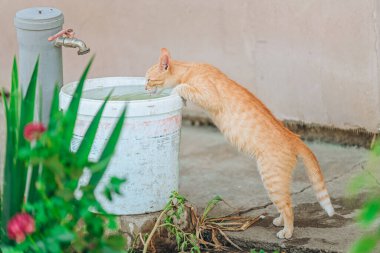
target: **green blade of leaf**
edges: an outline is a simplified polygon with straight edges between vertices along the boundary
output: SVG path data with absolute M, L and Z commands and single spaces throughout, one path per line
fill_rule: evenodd
M 37 82 L 38 76 L 39 62 L 39 58 L 37 58 L 32 74 L 27 90 L 26 94 L 22 102 L 21 115 L 20 130 L 23 131 L 24 126 L 34 120 L 34 115 L 36 98 Z
M 103 175 L 110 161 L 110 157 L 111 157 L 116 147 L 119 137 L 121 133 L 123 124 L 125 119 L 126 109 L 125 107 L 119 118 L 107 143 L 106 143 L 103 151 L 100 157 L 99 162 L 101 162 L 105 160 L 107 161 L 102 169 L 95 172 L 93 174 L 91 177 L 89 184 L 93 186 L 96 186 L 99 182 Z
M 367 226 L 371 225 L 371 224 L 374 220 L 380 216 L 380 198 L 375 198 L 366 202 L 360 212 L 359 216 L 359 220 L 363 225 Z
M 19 124 L 20 117 L 20 107 L 21 97 L 23 96 L 18 96 L 19 90 L 19 86 L 18 71 L 16 57 L 14 57 L 13 62 L 11 80 L 11 88 L 10 103 L 9 107 L 13 109 L 12 110 L 10 117 L 10 122 L 16 129 Z
M 16 138 L 15 129 L 16 126 L 12 124 L 13 118 L 15 117 L 14 113 L 14 108 L 10 107 L 11 103 L 8 104 L 5 95 L 4 90 L 2 93 L 2 97 L 5 113 L 7 131 L 6 136 L 6 150 L 5 159 L 4 176 L 2 194 L 2 211 L 1 215 L 2 221 L 2 227 L 5 232 L 6 230 L 6 225 L 11 216 L 12 210 L 12 204 L 11 206 L 12 198 L 12 186 L 11 182 L 12 178 L 13 162 L 15 147 L 15 142 Z M 19 93 L 15 92 L 11 92 L 10 97 L 10 101 L 15 101 L 15 97 Z M 15 65 L 12 72 L 12 82 L 15 70 Z M 17 65 L 16 67 L 16 74 L 17 72 Z M 14 102 L 12 105 L 14 106 Z
M 38 191 L 36 187 L 36 183 L 38 179 L 39 175 L 39 166 L 35 165 L 37 166 L 32 166 L 31 171 L 32 169 L 31 175 L 29 188 L 28 199 L 27 201 L 30 203 L 35 203 L 39 198 Z
M 209 201 L 203 213 L 202 218 L 201 220 L 203 221 L 208 215 L 211 210 L 213 210 L 213 209 L 220 201 L 224 201 L 223 200 L 220 196 L 215 196 L 214 198 Z
M 20 122 L 18 134 L 19 138 L 17 147 L 17 151 L 16 155 L 21 148 L 30 145 L 25 139 L 23 135 L 24 128 L 26 125 L 34 120 L 36 95 L 38 74 L 39 64 L 39 58 L 37 58 L 30 80 L 29 85 L 27 89 L 25 97 L 22 99 L 20 111 Z M 14 204 L 19 206 L 23 202 L 27 177 L 27 167 L 25 162 L 17 159 L 16 165 L 15 176 L 12 181 L 15 185 L 19 185 L 13 189 L 14 191 Z
M 3 105 L 4 107 L 5 117 L 7 124 L 10 121 L 9 108 L 6 96 L 5 95 L 5 91 L 3 87 L 1 90 L 1 92 Z
M 11 191 L 12 185 L 9 183 L 11 178 L 12 160 L 14 143 L 11 135 L 14 131 L 10 131 L 11 128 L 10 115 L 9 109 L 3 88 L 2 91 L 2 99 L 4 108 L 6 123 L 6 127 L 7 131 L 6 136 L 6 152 L 5 157 L 3 186 L 0 190 L 0 196 L 3 196 L 0 200 L 1 222 L 1 229 L 6 232 L 6 228 L 7 222 L 11 216 L 10 204 L 12 196 Z M 1 241 L 5 241 L 3 239 L 4 233 L 0 231 L 0 237 Z
M 56 84 L 53 91 L 52 103 L 51 104 L 49 121 L 48 128 L 48 130 L 52 130 L 56 128 L 57 121 L 58 117 L 59 112 L 60 114 L 59 107 L 59 92 L 60 88 L 59 88 L 58 84 Z
M 38 105 L 38 109 L 37 118 L 39 122 L 43 122 L 43 116 L 44 118 L 43 111 L 43 98 L 42 87 L 40 84 L 38 91 L 38 95 L 37 97 L 39 98 Z
M 19 89 L 18 72 L 18 70 L 16 57 L 15 55 L 13 59 L 12 72 L 12 87 L 11 91 L 13 92 L 14 91 L 18 91 Z
M 70 145 L 73 134 L 79 108 L 79 105 L 84 85 L 87 76 L 91 66 L 94 58 L 92 57 L 89 62 L 84 71 L 77 85 L 76 89 L 74 93 L 71 101 L 67 110 L 65 114 L 64 123 L 65 121 L 65 130 L 63 140 L 63 147 L 66 151 L 70 149 Z
M 1 247 L 1 252 L 4 253 L 23 253 L 23 251 L 21 250 L 16 249 L 13 247 Z
M 27 90 L 25 97 L 23 98 L 21 103 L 19 133 L 19 139 L 18 146 L 19 148 L 25 145 L 26 141 L 23 136 L 24 127 L 29 123 L 33 121 L 34 120 L 35 104 L 36 97 L 37 83 L 38 74 L 39 62 L 39 58 L 37 58 Z
M 87 130 L 79 147 L 76 153 L 78 158 L 78 164 L 83 164 L 87 162 L 88 161 L 88 157 L 90 153 L 96 134 L 100 121 L 102 114 L 109 99 L 110 95 L 111 94 L 109 94 L 98 111 L 90 124 L 89 128 Z
M 105 243 L 114 250 L 116 251 L 114 252 L 120 252 L 120 250 L 123 250 L 125 246 L 125 240 L 123 236 L 119 235 L 111 235 L 106 239 Z
M 22 98 L 22 95 L 19 89 L 18 82 L 18 73 L 16 60 L 14 59 L 12 71 L 12 84 L 9 107 L 3 92 L 3 99 L 6 117 L 6 125 L 7 129 L 6 142 L 6 149 L 4 169 L 4 174 L 2 194 L 2 201 L 1 224 L 3 231 L 6 231 L 6 226 L 9 219 L 17 212 L 21 209 L 22 199 L 19 198 L 20 188 L 22 191 L 22 185 L 17 179 L 19 175 L 18 172 L 23 170 L 18 167 L 17 158 L 17 146 L 19 130 L 18 126 L 20 115 L 19 116 L 20 108 L 20 102 Z
M 114 194 L 119 195 L 121 195 L 121 186 L 128 180 L 116 177 L 111 177 L 111 178 L 105 187 L 104 192 L 103 192 L 106 197 L 109 201 L 112 201 L 113 197 Z
M 350 250 L 350 253 L 368 253 L 375 252 L 372 250 L 374 250 L 377 244 L 378 237 L 374 235 L 365 235 L 357 241 L 355 243 Z

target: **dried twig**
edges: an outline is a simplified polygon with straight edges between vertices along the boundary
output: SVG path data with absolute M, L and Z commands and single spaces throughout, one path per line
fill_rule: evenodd
M 185 247 L 180 249 L 185 251 L 188 244 L 198 248 L 201 246 L 206 249 L 223 250 L 229 250 L 219 239 L 223 239 L 235 248 L 241 251 L 243 250 L 231 240 L 224 231 L 243 231 L 247 229 L 263 217 L 263 215 L 255 217 L 242 217 L 241 214 L 255 209 L 257 208 L 251 208 L 243 211 L 239 210 L 225 216 L 213 218 L 209 217 L 209 213 L 213 210 L 218 203 L 223 202 L 228 206 L 235 209 L 218 196 L 212 199 L 205 208 L 202 214 L 199 214 L 196 208 L 188 202 L 186 203 L 186 199 L 177 193 L 173 193 L 170 202 L 158 218 L 152 230 L 144 244 L 144 248 L 143 253 L 147 252 L 149 246 L 152 242 L 153 236 L 159 227 L 164 227 L 171 233 L 176 236 L 177 242 L 178 244 L 178 236 L 184 240 L 178 247 Z M 163 219 L 173 220 L 173 218 L 169 218 L 181 214 L 183 218 L 183 211 L 177 212 L 179 210 L 183 210 L 185 207 L 188 211 L 188 217 L 191 228 L 183 229 L 174 223 L 169 223 L 166 221 L 162 223 Z
M 156 231 L 160 224 L 162 219 L 167 212 L 169 210 L 165 209 L 161 212 L 161 213 L 157 219 L 157 220 L 153 228 L 146 241 L 144 245 L 143 252 L 144 253 L 146 253 L 148 249 L 150 243 Z
M 232 240 L 220 229 L 218 229 L 219 233 L 232 245 L 236 248 L 240 250 L 241 252 L 242 250 L 239 246 L 232 242 Z
M 207 210 L 200 216 L 191 205 L 189 206 L 191 221 L 195 228 L 195 233 L 199 243 L 205 246 L 210 246 L 216 250 L 226 249 L 226 247 L 222 245 L 218 238 L 218 235 L 222 236 L 225 240 L 238 250 L 242 250 L 239 246 L 232 242 L 232 240 L 228 237 L 224 231 L 243 231 L 247 229 L 263 217 L 264 214 L 256 217 L 251 217 L 233 216 L 229 215 L 215 218 L 208 217 L 208 213 L 217 205 L 217 203 L 222 201 L 230 207 L 233 208 L 233 207 L 219 197 L 217 197 L 210 201 L 208 206 L 204 209 Z M 211 235 L 211 242 L 206 242 L 203 237 L 203 236 L 207 230 Z M 239 210 L 234 212 L 240 214 L 243 212 Z

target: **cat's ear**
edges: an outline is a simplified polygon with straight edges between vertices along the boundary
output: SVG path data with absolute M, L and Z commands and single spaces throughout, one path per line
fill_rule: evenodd
M 170 59 L 171 61 L 170 55 L 167 49 L 166 48 L 162 48 L 161 50 L 160 63 L 160 67 L 161 71 L 168 70 L 170 66 Z

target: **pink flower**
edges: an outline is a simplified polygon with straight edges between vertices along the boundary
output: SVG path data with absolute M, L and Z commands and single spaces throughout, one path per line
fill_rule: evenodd
M 31 141 L 36 140 L 40 137 L 42 133 L 46 131 L 46 130 L 45 126 L 41 123 L 30 123 L 26 125 L 24 129 L 24 136 L 26 140 Z
M 8 238 L 14 240 L 18 243 L 22 242 L 25 240 L 25 236 L 34 232 L 35 230 L 35 222 L 33 218 L 29 214 L 25 213 L 15 214 L 8 223 L 7 228 Z

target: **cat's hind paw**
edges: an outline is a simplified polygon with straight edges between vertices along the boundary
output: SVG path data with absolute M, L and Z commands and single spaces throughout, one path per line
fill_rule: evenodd
M 291 231 L 288 229 L 285 228 L 281 230 L 277 233 L 277 237 L 280 239 L 290 239 L 292 236 L 292 231 Z
M 274 219 L 273 220 L 273 225 L 278 227 L 280 226 L 284 226 L 284 222 L 282 217 L 280 214 L 280 216 Z

